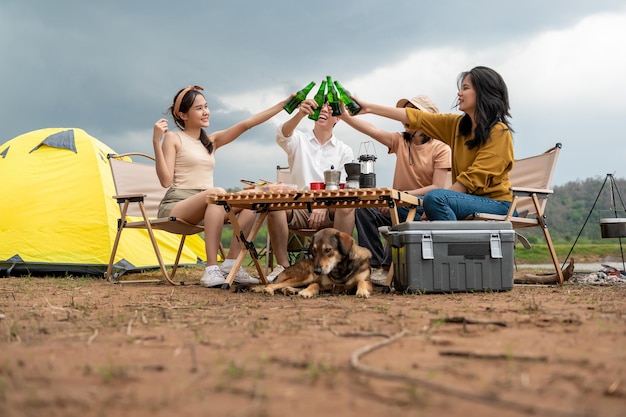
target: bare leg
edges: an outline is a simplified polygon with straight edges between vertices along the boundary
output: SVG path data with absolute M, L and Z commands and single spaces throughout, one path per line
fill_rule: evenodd
M 274 255 L 276 258 L 277 263 L 285 267 L 289 267 L 289 260 L 287 250 L 287 248 L 289 233 L 287 217 L 287 212 L 281 210 L 279 211 L 271 211 L 268 215 L 267 220 L 268 228 L 268 232 L 270 236 L 270 240 Z
M 335 210 L 334 216 L 333 227 L 352 236 L 354 231 L 355 223 L 355 212 L 353 208 L 339 208 Z
M 217 254 L 219 250 L 223 225 L 224 210 L 223 207 L 212 204 L 209 204 L 206 209 L 204 221 L 205 237 L 205 244 L 207 259 L 207 266 L 217 265 Z
M 185 220 L 191 223 L 197 224 L 204 219 L 205 239 L 205 247 L 207 259 L 207 266 L 217 265 L 217 256 L 222 231 L 224 215 L 224 208 L 218 205 L 207 203 L 207 195 L 219 192 L 223 192 L 223 189 L 216 188 L 216 189 L 204 191 L 177 203 L 171 211 L 171 215 Z

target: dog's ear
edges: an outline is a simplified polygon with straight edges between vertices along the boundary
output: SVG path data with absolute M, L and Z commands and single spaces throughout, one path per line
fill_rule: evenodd
M 313 254 L 313 250 L 315 242 L 315 238 L 316 234 L 315 235 L 314 234 L 310 240 L 309 245 L 307 249 L 307 250 L 309 254 Z
M 353 237 L 346 233 L 339 231 L 336 235 L 338 242 L 338 249 L 343 256 L 345 256 L 349 254 L 355 242 Z

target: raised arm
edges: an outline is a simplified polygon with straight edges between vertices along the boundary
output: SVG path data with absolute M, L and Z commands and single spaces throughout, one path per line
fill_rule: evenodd
M 360 99 L 358 101 L 361 106 L 362 110 L 357 114 L 360 115 L 369 113 L 374 114 L 391 119 L 400 121 L 405 125 L 409 123 L 405 108 L 401 108 L 384 106 L 365 102 Z
M 268 120 L 280 112 L 286 102 L 291 96 L 267 109 L 256 114 L 247 119 L 236 124 L 224 130 L 215 132 L 210 135 L 210 139 L 214 142 L 216 149 L 231 142 L 248 130 Z
M 317 107 L 317 103 L 312 99 L 305 99 L 300 105 L 297 113 L 282 125 L 282 133 L 284 137 L 290 137 L 293 133 L 303 118 L 313 113 L 313 110 Z
M 386 147 L 390 148 L 392 144 L 392 139 L 393 133 L 384 130 L 379 128 L 368 122 L 351 115 L 345 110 L 339 118 L 355 129 L 360 132 L 367 135 L 376 140 Z
M 176 154 L 177 138 L 176 134 L 168 131 L 168 124 L 167 119 L 162 118 L 155 122 L 153 130 L 153 144 L 155 159 L 155 169 L 161 185 L 164 187 L 168 187 L 172 184 L 174 172 L 174 167 Z

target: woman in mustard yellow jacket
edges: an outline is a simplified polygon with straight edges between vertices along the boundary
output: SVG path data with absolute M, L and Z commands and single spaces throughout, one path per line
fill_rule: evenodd
M 359 100 L 362 110 L 359 114 L 371 113 L 400 121 L 410 128 L 424 131 L 427 135 L 438 138 L 449 145 L 452 150 L 452 172 L 453 184 L 447 189 L 438 189 L 428 192 L 424 198 L 424 216 L 430 220 L 455 220 L 464 219 L 478 212 L 497 214 L 506 214 L 512 201 L 512 193 L 510 189 L 509 173 L 513 166 L 514 158 L 512 131 L 509 121 L 509 107 L 508 90 L 502 77 L 494 70 L 483 66 L 479 66 L 459 75 L 458 86 L 457 107 L 464 114 L 434 114 L 410 108 L 396 108 L 367 103 Z

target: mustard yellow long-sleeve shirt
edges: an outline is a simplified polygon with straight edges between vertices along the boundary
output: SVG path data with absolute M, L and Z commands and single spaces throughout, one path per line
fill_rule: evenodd
M 491 129 L 490 138 L 484 145 L 470 149 L 465 145 L 466 141 L 473 138 L 467 136 L 459 137 L 459 125 L 463 116 L 455 114 L 432 114 L 407 107 L 407 113 L 410 128 L 424 131 L 428 135 L 439 139 L 451 146 L 452 154 L 452 178 L 466 187 L 469 194 L 486 197 L 496 200 L 507 201 L 512 201 L 512 194 L 510 187 L 509 173 L 513 166 L 514 160 L 513 140 L 510 130 L 502 123 L 498 123 Z

